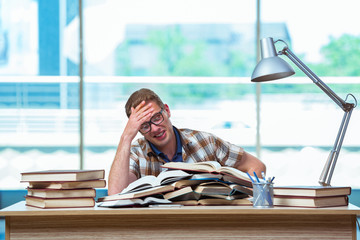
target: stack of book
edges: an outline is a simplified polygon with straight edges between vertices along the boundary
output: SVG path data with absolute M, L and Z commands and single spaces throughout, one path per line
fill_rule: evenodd
M 179 204 L 187 206 L 198 205 L 252 205 L 249 199 L 249 196 L 252 195 L 252 189 L 236 184 L 228 182 L 210 180 L 204 182 L 197 185 L 187 186 L 164 194 L 164 198 L 169 200 L 173 203 Z
M 96 192 L 95 188 L 102 188 L 106 186 L 106 182 L 104 179 L 105 170 L 48 170 L 44 171 L 25 172 L 21 173 L 21 182 L 28 182 L 27 193 L 25 197 L 27 207 L 28 206 L 43 208 L 53 208 L 86 207 L 93 207 L 95 203 Z
M 335 187 L 331 186 L 293 186 L 289 187 L 274 187 L 274 206 L 293 207 L 301 207 L 316 208 L 329 207 L 348 206 L 348 197 L 351 193 L 351 187 L 345 186 L 339 186 Z
M 252 194 L 251 181 L 246 174 L 234 168 L 228 167 L 221 167 L 218 162 L 208 161 L 209 162 L 193 163 L 173 162 L 164 164 L 162 167 L 169 169 L 161 173 L 157 176 L 146 176 L 139 179 L 130 184 L 121 193 L 100 198 L 98 206 L 109 207 L 146 206 L 154 204 L 167 204 L 171 203 L 185 205 L 253 205 L 249 198 Z

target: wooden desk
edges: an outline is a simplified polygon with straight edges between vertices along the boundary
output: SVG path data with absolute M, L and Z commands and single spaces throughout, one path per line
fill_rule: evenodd
M 24 206 L 24 202 L 20 202 L 0 211 L 0 216 L 5 216 L 6 224 L 6 239 L 62 239 L 154 239 L 253 239 L 287 239 L 291 238 L 312 239 L 356 239 L 356 216 L 360 214 L 360 209 L 352 205 L 345 207 L 316 209 L 292 208 L 255 209 L 251 207 L 213 206 L 166 208 L 125 208 L 121 209 L 97 208 L 85 208 L 44 210 Z

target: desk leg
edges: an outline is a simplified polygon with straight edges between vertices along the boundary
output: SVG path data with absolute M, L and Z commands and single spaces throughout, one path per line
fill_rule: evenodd
M 353 225 L 352 234 L 353 232 L 352 238 L 353 240 L 357 240 L 357 226 L 358 228 L 357 224 L 356 219 L 357 221 L 357 216 L 352 216 L 352 227 Z
M 10 229 L 11 231 L 10 226 L 11 217 L 5 217 L 5 240 L 10 240 Z

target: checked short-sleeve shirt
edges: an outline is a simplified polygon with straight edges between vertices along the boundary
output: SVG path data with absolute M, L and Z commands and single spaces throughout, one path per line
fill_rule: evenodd
M 177 129 L 180 135 L 182 147 L 182 153 L 183 161 L 186 162 L 191 163 L 207 161 L 218 161 L 223 167 L 224 165 L 234 167 L 237 162 L 241 160 L 244 152 L 243 148 L 225 141 L 212 134 L 204 132 L 188 129 Z M 144 138 L 140 138 L 132 144 L 130 155 L 130 170 L 139 178 L 148 175 L 153 175 L 157 176 L 160 172 L 166 170 L 166 169 L 159 167 L 165 163 L 165 161 L 154 153 L 150 146 L 148 141 Z

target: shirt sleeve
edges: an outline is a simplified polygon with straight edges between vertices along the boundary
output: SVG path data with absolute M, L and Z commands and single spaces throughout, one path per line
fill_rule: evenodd
M 141 176 L 139 162 L 139 157 L 133 150 L 133 148 L 130 152 L 129 169 L 130 172 L 134 173 L 137 177 L 138 178 L 142 177 Z
M 219 161 L 222 165 L 233 167 L 239 162 L 241 161 L 244 151 L 242 147 L 236 145 L 223 140 L 219 138 L 216 138 L 215 142 L 216 146 L 216 156 Z

